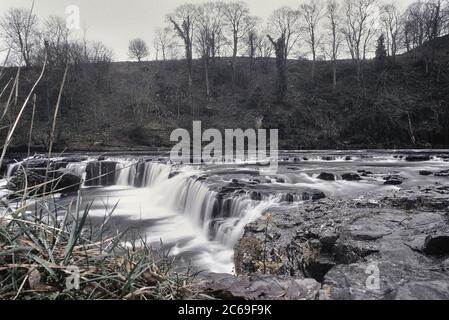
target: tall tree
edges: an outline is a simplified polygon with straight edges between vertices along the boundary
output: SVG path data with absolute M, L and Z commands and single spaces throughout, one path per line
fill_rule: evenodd
M 185 49 L 185 55 L 187 68 L 188 78 L 188 84 L 190 89 L 192 85 L 192 70 L 193 48 L 193 41 L 194 33 L 195 19 L 197 12 L 196 7 L 192 4 L 185 4 L 180 6 L 175 9 L 174 13 L 167 16 L 167 20 L 171 22 L 178 37 L 182 39 Z
M 386 36 L 387 48 L 387 53 L 391 56 L 393 63 L 395 62 L 398 49 L 398 45 L 401 28 L 401 23 L 399 10 L 395 3 L 390 3 L 381 6 L 381 22 Z
M 44 23 L 43 36 L 47 43 L 48 64 L 54 64 L 65 65 L 70 59 L 70 38 L 71 32 L 66 25 L 66 21 L 62 18 L 58 16 L 50 16 Z
M 341 45 L 342 37 L 340 29 L 341 25 L 341 18 L 339 14 L 339 7 L 336 0 L 328 0 L 326 9 L 327 27 L 329 39 L 330 47 L 330 59 L 332 63 L 332 67 L 333 75 L 332 77 L 333 87 L 335 89 L 337 85 L 337 61 L 340 45 Z
M 238 53 L 240 42 L 243 38 L 249 34 L 251 30 L 255 27 L 256 22 L 255 18 L 250 16 L 250 12 L 245 2 L 231 2 L 224 4 L 224 18 L 227 30 L 231 35 L 232 61 L 231 59 L 232 73 L 232 80 L 234 89 L 235 89 L 236 75 L 236 60 Z
M 361 81 L 363 77 L 363 62 L 366 58 L 366 53 L 370 42 L 375 32 L 374 28 L 375 22 L 376 4 L 377 0 L 345 0 L 343 10 L 344 10 L 343 31 L 347 45 L 352 57 L 356 64 L 357 74 L 359 81 Z
M 320 39 L 317 33 L 320 20 L 321 19 L 322 5 L 318 0 L 309 0 L 309 2 L 305 3 L 300 6 L 300 11 L 303 18 L 304 18 L 305 24 L 304 28 L 307 34 L 306 41 L 311 51 L 312 57 L 312 73 L 311 75 L 313 81 L 315 78 L 316 61 L 317 49 L 319 45 L 319 41 Z
M 375 53 L 375 59 L 379 61 L 383 64 L 385 61 L 387 56 L 387 52 L 385 44 L 385 38 L 384 34 L 381 34 L 378 39 Z
M 156 48 L 161 51 L 162 55 L 162 58 L 164 62 L 167 60 L 167 56 L 169 52 L 174 45 L 174 36 L 171 29 L 169 28 L 157 28 L 155 34 L 155 39 L 154 43 Z
M 281 7 L 273 12 L 269 19 L 269 28 L 272 34 L 270 35 L 272 39 L 284 39 L 284 52 L 283 56 L 287 58 L 297 43 L 300 33 L 299 34 L 300 24 L 299 26 L 300 18 L 300 14 L 298 10 L 294 10 L 289 7 Z
M 275 50 L 276 59 L 277 75 L 277 97 L 279 102 L 284 102 L 287 91 L 288 86 L 287 81 L 287 58 L 286 54 L 287 50 L 286 47 L 286 43 L 287 43 L 285 34 L 281 34 L 281 35 L 278 39 L 274 39 L 269 35 L 267 36 L 273 46 Z
M 33 13 L 34 1 L 33 6 L 30 10 L 13 8 L 8 10 L 0 20 L 0 31 L 2 36 L 9 47 L 11 47 L 14 52 L 20 55 L 26 66 L 31 66 L 34 52 L 35 53 L 38 46 L 39 34 L 37 28 L 37 16 Z
M 196 26 L 197 31 L 196 36 L 197 50 L 203 61 L 204 66 L 204 70 L 206 93 L 209 98 L 211 97 L 211 64 L 215 65 L 215 59 L 219 52 L 224 40 L 223 28 L 224 10 L 223 3 L 219 2 L 207 2 L 197 7 Z
M 423 2 L 419 1 L 408 6 L 405 12 L 402 16 L 402 23 L 404 27 L 404 42 L 407 52 L 423 44 L 425 39 L 425 20 L 424 13 L 425 7 Z

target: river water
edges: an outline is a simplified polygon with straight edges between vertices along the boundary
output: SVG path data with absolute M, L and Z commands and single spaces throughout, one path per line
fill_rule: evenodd
M 215 164 L 211 165 L 172 165 L 164 154 L 114 154 L 98 160 L 98 154 L 73 154 L 58 158 L 53 161 L 83 156 L 82 161 L 68 161 L 65 169 L 87 179 L 81 190 L 83 206 L 93 202 L 89 220 L 99 223 L 113 210 L 111 232 L 127 230 L 129 234 L 138 235 L 156 247 L 162 246 L 174 256 L 180 265 L 190 265 L 199 270 L 233 273 L 233 248 L 243 233 L 245 226 L 273 206 L 290 206 L 302 201 L 309 201 L 304 193 L 312 195 L 323 193 L 325 197 L 362 198 L 370 192 L 387 192 L 418 185 L 427 185 L 447 182 L 448 176 L 423 175 L 421 171 L 439 172 L 449 169 L 448 150 L 425 151 L 411 150 L 386 150 L 370 151 L 284 151 L 280 153 L 279 171 L 275 174 L 265 175 L 262 166 L 252 163 Z M 1 184 L 3 189 L 21 162 L 10 165 Z M 418 154 L 428 156 L 427 161 L 406 161 L 407 156 Z M 386 185 L 385 180 L 389 176 L 400 177 L 402 183 L 397 185 Z M 360 180 L 348 181 L 342 178 L 345 173 L 357 173 Z M 323 171 L 335 175 L 335 180 L 328 181 L 318 178 Z M 93 179 L 87 171 L 94 169 L 108 179 Z M 65 202 L 72 200 L 72 195 L 59 200 Z

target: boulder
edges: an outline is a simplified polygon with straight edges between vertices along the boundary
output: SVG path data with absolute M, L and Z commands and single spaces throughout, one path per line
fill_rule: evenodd
M 403 183 L 404 178 L 400 177 L 402 176 L 394 175 L 390 175 L 383 178 L 385 180 L 384 185 L 399 185 Z
M 302 193 L 302 200 L 306 201 L 309 200 L 313 200 L 313 201 L 322 199 L 326 197 L 324 193 L 321 191 L 317 190 L 313 190 L 311 191 L 306 191 Z
M 428 161 L 430 160 L 430 156 L 428 155 L 409 155 L 405 157 L 405 161 L 413 162 L 417 162 Z
M 112 161 L 94 161 L 88 163 L 86 169 L 86 177 L 85 186 L 109 186 L 114 185 L 115 181 L 117 163 Z
M 11 196 L 22 196 L 22 191 L 27 185 L 27 189 L 30 195 L 41 195 L 44 191 L 44 183 L 48 182 L 45 188 L 45 192 L 53 191 L 66 193 L 71 192 L 76 192 L 80 187 L 81 179 L 76 175 L 68 171 L 62 169 L 54 171 L 50 171 L 49 170 L 47 180 L 45 176 L 45 170 L 43 174 L 40 169 L 33 169 L 29 168 L 26 174 L 26 184 L 24 174 L 22 170 L 18 170 L 11 178 L 7 185 L 8 189 L 16 192 Z
M 361 180 L 361 179 L 360 175 L 359 175 L 355 173 L 346 173 L 342 175 L 342 179 L 348 181 L 357 181 Z
M 334 174 L 330 173 L 322 172 L 322 174 L 321 172 L 317 178 L 322 180 L 329 181 L 335 181 L 335 177 Z

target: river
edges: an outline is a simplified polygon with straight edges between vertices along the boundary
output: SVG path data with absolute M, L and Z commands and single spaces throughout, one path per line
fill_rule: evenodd
M 117 153 L 104 156 L 83 153 L 69 154 L 52 159 L 52 162 L 63 162 L 62 169 L 83 177 L 85 181 L 81 189 L 82 206 L 92 203 L 89 220 L 100 225 L 112 210 L 110 233 L 127 230 L 130 237 L 141 237 L 156 248 L 162 247 L 173 255 L 180 266 L 190 265 L 196 269 L 222 273 L 233 273 L 233 249 L 242 235 L 247 224 L 255 220 L 265 211 L 277 206 L 293 206 L 298 202 L 316 200 L 323 197 L 346 198 L 350 199 L 363 198 L 367 193 L 382 192 L 415 186 L 444 183 L 448 178 L 443 174 L 439 176 L 430 173 L 443 172 L 449 168 L 448 150 L 420 150 L 334 151 L 325 150 L 321 151 L 280 151 L 279 169 L 276 174 L 265 175 L 262 165 L 255 163 L 233 163 L 205 165 L 172 165 L 164 153 Z M 10 164 L 1 183 L 3 194 L 7 194 L 6 185 L 20 166 L 20 158 L 17 163 Z M 58 197 L 58 202 L 67 203 L 77 196 L 70 194 Z

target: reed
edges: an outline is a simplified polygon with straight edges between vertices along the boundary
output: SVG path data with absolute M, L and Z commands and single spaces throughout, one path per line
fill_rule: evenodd
M 201 294 L 196 292 L 192 284 L 196 276 L 190 270 L 180 273 L 174 271 L 174 258 L 166 251 L 153 249 L 139 233 L 130 240 L 124 240 L 127 231 L 115 234 L 109 230 L 108 224 L 115 207 L 105 214 L 103 223 L 98 227 L 90 225 L 88 218 L 91 208 L 91 204 L 81 207 L 81 191 L 76 199 L 62 207 L 49 197 L 33 199 L 34 204 L 13 209 L 8 205 L 6 212 L 0 218 L 0 299 L 149 299 L 195 299 Z M 68 288 L 66 282 L 74 266 L 79 272 L 79 290 Z

